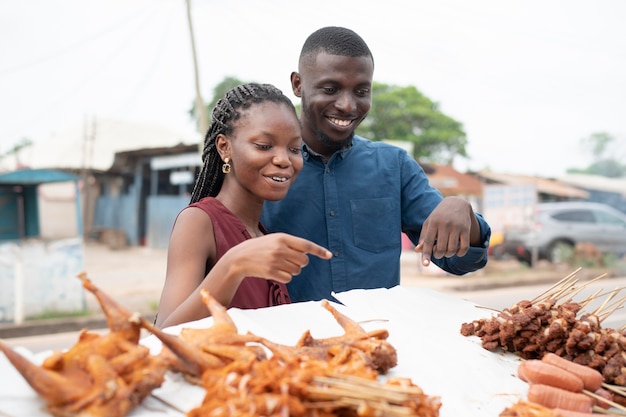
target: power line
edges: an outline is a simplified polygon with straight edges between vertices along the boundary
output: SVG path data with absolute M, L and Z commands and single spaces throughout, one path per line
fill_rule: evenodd
M 113 32 L 135 19 L 138 16 L 143 15 L 146 9 L 153 4 L 147 2 L 147 6 L 143 9 L 141 9 L 125 18 L 87 37 L 65 47 L 30 61 L 26 62 L 10 67 L 0 68 L 0 75 L 7 75 L 33 67 L 50 60 L 69 53 L 100 38 Z
M 115 61 L 115 57 L 119 56 L 125 49 L 129 47 L 131 43 L 125 38 L 118 47 L 114 49 L 114 52 L 103 59 L 103 64 L 98 66 L 97 69 L 86 76 L 70 91 L 63 92 L 59 94 L 57 99 L 53 101 L 36 114 L 27 120 L 23 125 L 16 127 L 15 131 L 20 131 L 24 128 L 33 126 L 33 121 L 38 121 L 41 123 L 44 115 L 51 111 L 49 110 L 58 109 L 63 102 L 66 102 L 89 84 L 95 80 L 95 76 L 111 65 Z M 135 29 L 135 35 L 141 31 L 153 18 L 155 14 L 155 9 L 153 9 L 151 14 L 145 15 L 143 20 Z M 135 38 L 137 36 L 131 36 L 131 38 Z M 10 134 L 5 136 L 11 136 Z

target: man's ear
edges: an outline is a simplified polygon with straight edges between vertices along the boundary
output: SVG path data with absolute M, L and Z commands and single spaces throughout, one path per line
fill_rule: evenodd
M 291 73 L 291 79 L 292 89 L 295 96 L 300 98 L 301 96 L 301 80 L 300 75 L 299 73 L 295 71 Z

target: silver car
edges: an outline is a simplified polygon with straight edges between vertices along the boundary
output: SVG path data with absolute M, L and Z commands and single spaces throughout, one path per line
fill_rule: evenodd
M 545 259 L 551 262 L 560 262 L 572 254 L 576 243 L 590 243 L 603 253 L 611 253 L 620 257 L 626 254 L 626 214 L 604 204 L 589 202 L 557 202 L 555 203 L 540 203 L 536 205 L 534 214 L 526 226 L 509 230 L 504 233 L 503 250 L 507 253 L 514 256 L 519 260 L 530 264 L 533 259 Z

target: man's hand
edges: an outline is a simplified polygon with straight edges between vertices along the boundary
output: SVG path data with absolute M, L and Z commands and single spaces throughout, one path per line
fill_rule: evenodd
M 468 252 L 470 245 L 480 246 L 480 227 L 469 202 L 459 197 L 445 197 L 424 222 L 418 244 L 415 248 L 415 252 L 421 253 L 423 266 L 429 266 L 432 256 L 437 259 L 445 257 L 463 256 Z

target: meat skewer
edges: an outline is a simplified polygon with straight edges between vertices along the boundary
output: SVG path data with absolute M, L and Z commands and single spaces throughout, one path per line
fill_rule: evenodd
M 462 324 L 461 333 L 466 336 L 473 335 L 480 337 L 484 348 L 488 350 L 500 349 L 517 354 L 525 359 L 540 359 L 550 353 L 567 360 L 593 369 L 601 373 L 605 383 L 626 387 L 626 332 L 601 327 L 601 323 L 612 312 L 622 307 L 626 298 L 614 300 L 623 287 L 603 294 L 599 292 L 580 302 L 573 301 L 574 295 L 579 294 L 581 289 L 605 276 L 599 276 L 580 286 L 573 286 L 579 281 L 571 274 L 531 301 L 523 300 L 509 308 L 499 312 L 491 317 Z M 600 307 L 589 313 L 583 313 L 583 308 L 599 297 L 607 297 Z M 621 395 L 616 395 L 615 402 L 626 404 L 626 399 Z

